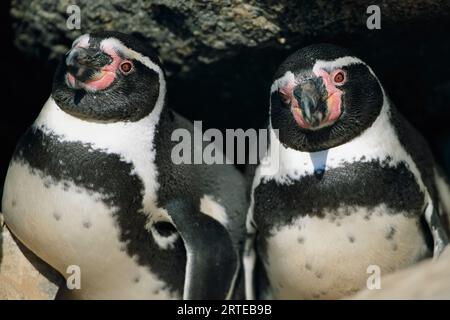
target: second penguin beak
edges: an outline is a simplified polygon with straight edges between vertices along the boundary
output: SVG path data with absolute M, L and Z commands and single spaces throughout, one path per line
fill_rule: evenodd
M 293 96 L 297 101 L 300 110 L 293 110 L 297 112 L 297 116 L 301 116 L 302 119 L 295 119 L 298 120 L 303 120 L 298 125 L 307 127 L 304 129 L 315 129 L 321 127 L 328 117 L 329 113 L 327 103 L 328 95 L 324 84 L 322 78 L 316 77 L 302 82 L 293 89 Z

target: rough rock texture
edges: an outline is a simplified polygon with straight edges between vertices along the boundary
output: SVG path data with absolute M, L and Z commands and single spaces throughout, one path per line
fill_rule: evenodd
M 322 0 L 308 1 L 214 0 L 180 1 L 176 0 L 136 1 L 117 0 L 107 1 L 54 1 L 50 0 L 32 1 L 22 1 L 14 0 L 11 13 L 15 21 L 16 43 L 19 48 L 53 58 L 65 53 L 69 42 L 82 33 L 100 29 L 118 30 L 134 34 L 144 39 L 159 52 L 164 61 L 172 65 L 171 71 L 190 72 L 199 65 L 215 62 L 227 57 L 239 54 L 244 48 L 261 48 L 269 46 L 287 47 L 296 45 L 306 36 L 350 34 L 366 32 L 366 10 L 369 2 L 353 0 L 339 2 Z M 376 1 L 382 10 L 383 28 L 398 23 L 407 23 L 416 19 L 439 17 L 450 17 L 450 1 L 414 0 L 403 0 L 401 1 Z M 81 30 L 69 31 L 66 26 L 67 15 L 66 11 L 67 5 L 75 3 L 81 8 Z
M 3 218 L 0 212 L 0 300 L 35 299 L 54 299 L 58 290 L 58 286 L 61 282 L 59 275 L 36 257 L 24 247 L 16 242 L 8 230 L 3 224 Z
M 450 299 L 450 247 L 448 247 L 437 261 L 428 260 L 406 270 L 400 271 L 382 278 L 380 290 L 365 290 L 352 297 L 352 299 Z

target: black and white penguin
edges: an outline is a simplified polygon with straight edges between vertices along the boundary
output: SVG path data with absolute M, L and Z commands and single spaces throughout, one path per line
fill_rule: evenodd
M 166 107 L 166 80 L 159 58 L 140 42 L 131 36 L 115 32 L 98 32 L 84 35 L 75 40 L 71 49 L 56 71 L 52 93 L 35 122 L 19 142 L 10 164 L 5 184 L 2 203 L 6 224 L 23 244 L 67 278 L 74 273 L 66 273 L 69 266 L 77 266 L 81 272 L 81 289 L 72 291 L 72 297 L 87 299 L 223 299 L 232 297 L 234 286 L 238 278 L 240 249 L 245 237 L 245 213 L 247 209 L 244 178 L 230 165 L 205 165 L 173 164 L 170 152 L 176 143 L 171 138 L 172 131 L 181 128 L 193 132 L 193 125 Z
M 447 223 L 442 221 L 450 211 L 450 189 L 436 166 L 427 143 L 398 112 L 386 95 L 380 82 L 370 67 L 346 49 L 326 44 L 309 46 L 294 53 L 282 63 L 275 75 L 270 94 L 270 147 L 266 157 L 256 170 L 251 191 L 251 202 L 247 220 L 248 237 L 244 262 L 247 298 L 304 299 L 332 299 L 347 296 L 365 287 L 372 270 L 380 270 L 382 276 L 394 270 L 408 266 L 432 254 L 437 257 L 447 243 Z

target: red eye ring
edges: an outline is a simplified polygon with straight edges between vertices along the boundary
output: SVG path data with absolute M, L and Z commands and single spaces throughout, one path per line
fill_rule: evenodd
M 120 66 L 120 70 L 125 74 L 127 74 L 131 72 L 133 68 L 133 64 L 129 61 L 126 61 L 122 62 Z
M 333 78 L 333 82 L 336 84 L 343 84 L 345 82 L 346 78 L 345 73 L 343 71 L 340 71 L 336 72 L 336 73 Z

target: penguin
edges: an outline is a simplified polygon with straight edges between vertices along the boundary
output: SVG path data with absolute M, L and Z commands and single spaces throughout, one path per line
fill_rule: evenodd
M 231 165 L 192 165 L 188 163 L 174 164 L 171 151 L 178 141 L 172 141 L 172 133 L 179 128 L 193 134 L 193 124 L 167 108 L 166 77 L 159 58 L 143 43 L 132 36 L 116 32 L 102 31 L 83 35 L 77 38 L 56 71 L 51 95 L 33 124 L 19 141 L 10 163 L 5 182 L 2 206 L 6 225 L 23 244 L 72 283 L 68 297 L 75 299 L 228 299 L 234 297 L 240 276 L 240 258 L 245 238 L 245 220 L 247 207 L 245 178 Z M 79 276 L 79 286 L 74 285 L 74 276 Z
M 269 120 L 270 144 L 268 151 L 255 171 L 251 188 L 251 196 L 246 225 L 247 236 L 244 260 L 247 299 L 337 299 L 351 295 L 368 284 L 374 276 L 383 276 L 398 269 L 407 267 L 432 255 L 437 258 L 449 241 L 447 215 L 450 211 L 450 190 L 444 176 L 436 164 L 425 140 L 401 115 L 386 94 L 379 80 L 371 68 L 349 50 L 330 44 L 317 44 L 300 49 L 288 57 L 276 71 L 270 92 L 270 111 Z

